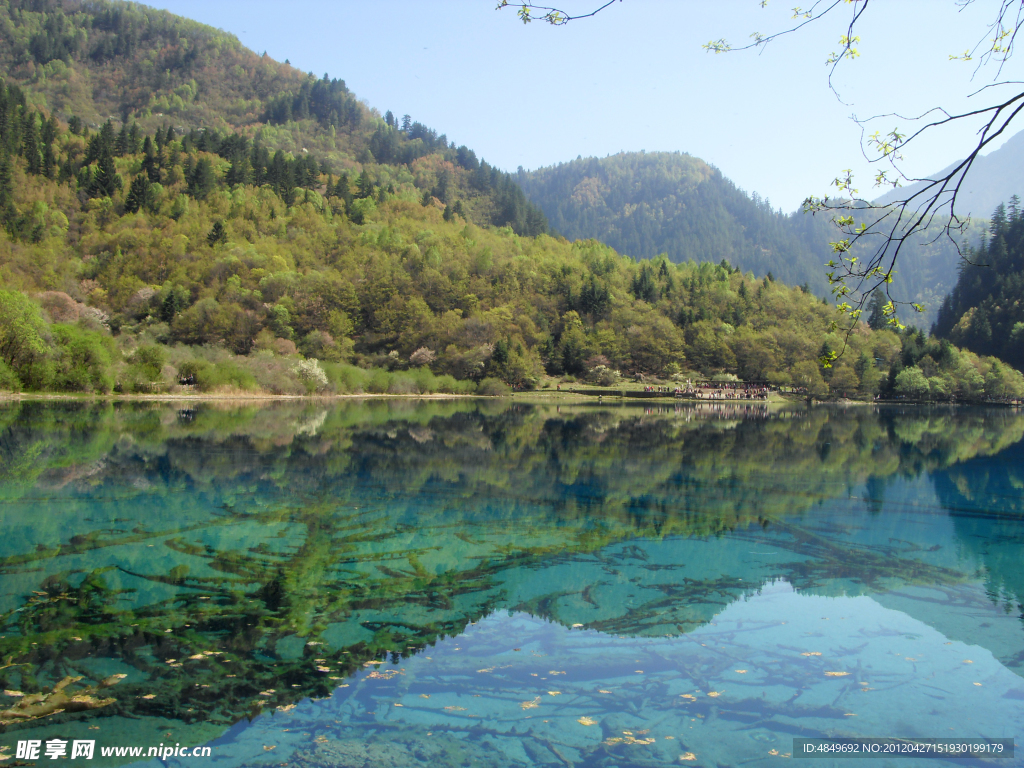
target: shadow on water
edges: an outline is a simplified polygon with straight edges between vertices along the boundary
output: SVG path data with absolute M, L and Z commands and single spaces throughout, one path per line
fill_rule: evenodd
M 677 752 L 638 757 L 651 698 L 672 697 L 674 718 L 726 722 L 750 731 L 756 749 L 785 735 L 821 734 L 820 718 L 844 718 L 839 701 L 796 702 L 779 693 L 818 659 L 777 651 L 799 641 L 779 634 L 778 616 L 799 617 L 819 600 L 853 599 L 861 631 L 890 637 L 895 614 L 944 640 L 980 644 L 998 667 L 1024 674 L 1023 600 L 1024 415 L 1005 410 L 874 408 L 791 410 L 565 406 L 463 400 L 184 406 L 131 403 L 13 403 L 0 406 L 0 497 L 5 523 L 0 555 L 0 712 L 6 738 L 98 738 L 110 727 L 143 743 L 227 740 L 293 716 L 295 733 L 312 733 L 317 722 L 342 721 L 344 731 L 290 747 L 294 764 L 356 765 L 437 762 L 436 751 L 485 765 L 484 743 L 502 743 L 495 764 L 547 762 L 591 765 L 662 764 L 680 759 L 679 732 L 663 738 Z M 509 739 L 510 721 L 571 692 L 575 702 L 556 724 L 560 734 L 579 731 L 580 739 Z M 742 661 L 744 655 L 757 691 L 729 706 L 705 698 L 715 681 Z M 531 652 L 559 657 L 558 692 L 527 697 Z M 491 722 L 468 741 L 446 721 L 472 715 Z M 856 654 L 839 635 L 822 637 L 820 653 Z M 618 687 L 618 715 L 607 712 L 600 686 Z M 382 721 L 407 736 L 366 741 Z M 238 764 L 281 762 L 283 749 L 247 757 Z M 394 687 L 384 716 L 370 685 Z M 714 636 L 730 653 L 707 651 L 693 638 Z M 646 660 L 643 681 L 629 682 L 636 658 Z M 420 730 L 447 727 L 427 745 Z M 434 714 L 412 715 L 430 698 Z M 671 675 L 686 669 L 686 686 Z

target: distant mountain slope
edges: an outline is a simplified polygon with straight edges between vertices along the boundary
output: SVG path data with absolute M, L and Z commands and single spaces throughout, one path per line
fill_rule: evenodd
M 768 273 L 791 284 L 806 284 L 819 296 L 828 295 L 824 264 L 833 256 L 829 245 L 838 235 L 828 215 L 782 214 L 755 193 L 747 195 L 711 164 L 683 152 L 622 153 L 604 158 L 585 158 L 517 175 L 528 197 L 542 209 L 554 229 L 570 239 L 596 238 L 635 258 L 651 258 L 664 252 L 675 263 L 688 260 L 718 262 L 724 258 L 742 269 L 760 275 Z M 901 255 L 893 291 L 896 299 L 925 305 L 925 316 L 907 316 L 907 321 L 926 328 L 934 321 L 941 299 L 955 284 L 960 257 L 954 244 L 944 237 L 921 235 Z M 981 231 L 975 226 L 964 240 L 976 243 Z
M 972 254 L 971 264 L 965 266 L 954 289 L 942 304 L 933 332 L 977 353 L 997 356 L 1018 368 L 1024 367 L 1024 223 L 1020 210 L 1011 210 L 1008 215 L 1000 205 L 993 217 L 990 240 Z
M 987 219 L 999 204 L 1007 202 L 1013 195 L 1024 195 L 1024 130 L 1009 138 L 999 149 L 977 158 L 963 183 L 957 199 L 956 211 L 960 215 L 968 215 L 980 219 Z M 892 190 L 875 201 L 880 204 L 887 204 L 906 197 L 924 188 L 925 181 Z M 950 172 L 958 163 L 954 163 L 933 175 L 938 178 Z
M 223 136 L 236 134 L 267 149 L 318 159 L 322 174 L 345 172 L 352 182 L 363 171 L 384 188 L 413 180 L 443 204 L 460 202 L 459 212 L 479 225 L 508 225 L 521 235 L 548 231 L 546 223 L 509 175 L 478 159 L 474 152 L 406 116 L 400 120 L 387 111 L 385 118 L 361 103 L 342 80 L 306 73 L 245 48 L 233 34 L 139 4 L 99 0 L 5 0 L 0 3 L 0 77 L 24 90 L 26 104 L 75 127 L 75 133 L 99 128 L 109 120 L 136 126 L 140 136 L 173 127 L 179 136 L 195 130 L 216 133 L 216 140 L 203 149 L 217 153 Z M 305 186 L 326 191 L 320 180 Z M 224 149 L 225 160 L 239 147 Z
M 827 291 L 822 265 L 824 250 L 809 248 L 789 224 L 789 217 L 772 210 L 767 200 L 747 196 L 716 168 L 698 158 L 681 152 L 622 153 L 605 158 L 583 158 L 517 176 L 527 196 L 544 211 L 553 228 L 570 239 L 597 238 L 629 256 L 649 258 L 664 252 L 673 261 L 720 261 L 724 259 L 746 271 L 764 274 L 770 271 L 778 278 L 792 284 L 808 283 L 819 296 Z

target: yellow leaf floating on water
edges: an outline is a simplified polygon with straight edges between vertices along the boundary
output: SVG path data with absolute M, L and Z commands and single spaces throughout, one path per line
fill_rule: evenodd
M 276 749 L 276 745 L 269 746 L 265 745 L 264 744 L 263 749 L 266 751 L 271 751 L 275 749 Z
M 610 694 L 611 692 L 610 690 L 600 689 L 599 688 L 599 693 L 606 694 Z
M 561 695 L 561 691 L 547 691 L 548 695 L 553 696 Z
M 22 697 L 26 694 L 18 690 L 4 690 L 4 692 L 7 696 L 16 697 Z
M 820 652 L 804 652 L 800 655 L 807 657 L 816 656 L 820 656 L 823 654 Z
M 622 743 L 622 744 L 637 745 L 647 745 L 655 743 L 655 739 L 653 737 L 644 739 L 638 739 L 633 736 L 631 731 L 622 731 L 625 735 L 622 737 L 612 737 L 604 741 L 603 744 L 610 746 Z
M 779 755 L 779 751 L 776 749 L 772 749 L 767 753 L 770 755 L 775 756 Z
M 140 697 L 147 700 L 149 700 L 153 699 L 157 696 L 154 694 L 147 694 Z
M 690 694 L 681 694 L 681 698 L 683 698 L 689 701 L 696 701 L 696 697 L 694 695 Z
M 740 670 L 741 669 L 738 669 L 734 671 L 739 674 L 746 674 L 748 670 L 744 669 Z
M 964 660 L 963 664 L 972 664 L 973 662 L 974 661 L 967 659 L 969 660 Z
M 694 761 L 697 759 L 695 754 L 692 752 L 687 752 L 680 756 L 680 761 Z
M 719 697 L 722 693 L 723 692 L 713 691 L 709 691 L 707 695 L 714 698 Z
M 851 673 L 843 671 L 827 671 L 824 675 L 831 677 L 840 677 L 847 676 Z
M 431 695 L 427 694 L 420 694 L 421 699 L 422 698 L 429 699 Z
M 578 719 L 577 722 L 585 726 L 591 726 L 596 724 L 597 720 L 585 716 Z
M 525 710 L 539 707 L 541 699 L 541 697 L 537 696 L 533 700 L 520 703 L 520 707 Z
M 450 711 L 464 711 L 467 709 L 466 708 L 459 706 L 451 705 L 453 706 L 448 706 L 444 707 L 445 710 Z
M 367 679 L 380 679 L 389 680 L 400 674 L 404 674 L 404 670 L 394 669 L 390 669 L 382 671 L 374 670 L 367 675 Z
M 284 705 L 278 708 L 278 711 L 283 712 L 287 712 L 296 707 L 296 704 L 292 704 Z
M 981 687 L 983 685 L 979 682 L 974 682 L 973 685 Z

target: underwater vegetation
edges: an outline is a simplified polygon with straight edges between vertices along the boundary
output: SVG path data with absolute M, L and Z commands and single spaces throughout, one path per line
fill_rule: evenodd
M 1017 612 L 1024 593 L 1018 574 L 1021 464 L 993 463 L 991 471 L 969 471 L 1017 445 L 1024 436 L 1024 416 L 1011 410 L 867 408 L 758 411 L 749 419 L 704 419 L 685 407 L 653 414 L 640 408 L 554 407 L 506 402 L 389 402 L 251 406 L 25 402 L 0 405 L 0 498 L 6 523 L 0 558 L 0 719 L 8 734 L 114 716 L 168 720 L 208 729 L 331 696 L 349 680 L 391 674 L 392 666 L 421 655 L 490 616 L 509 611 L 614 637 L 659 638 L 696 632 L 729 606 L 780 580 L 808 595 L 864 595 L 912 586 L 954 590 L 984 573 L 996 599 Z M 942 505 L 955 505 L 954 540 L 942 540 L 943 507 L 922 508 L 886 489 L 896 482 L 933 484 Z M 926 534 L 906 528 L 908 514 L 936 521 Z

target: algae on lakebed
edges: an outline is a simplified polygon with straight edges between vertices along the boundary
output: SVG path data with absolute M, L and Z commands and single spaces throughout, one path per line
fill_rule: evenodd
M 18 665 L 0 671 L 0 688 L 35 694 L 71 675 L 93 683 L 117 673 L 127 677 L 108 692 L 116 702 L 93 712 L 64 712 L 6 728 L 6 741 L 69 733 L 118 734 L 119 743 L 200 742 L 251 728 L 305 711 L 312 701 L 352 697 L 362 685 L 403 685 L 412 667 L 509 611 L 517 614 L 500 632 L 533 632 L 524 616 L 534 616 L 606 642 L 583 654 L 595 675 L 611 675 L 616 657 L 642 641 L 682 643 L 667 656 L 693 666 L 703 658 L 690 638 L 780 583 L 800 596 L 871 597 L 956 639 L 982 643 L 1004 669 L 1020 671 L 1024 653 L 1020 616 L 1020 459 L 1024 417 L 1011 411 L 888 408 L 752 410 L 748 419 L 706 419 L 690 408 L 573 407 L 463 401 L 396 402 L 272 404 L 259 407 L 15 403 L 0 407 L 0 496 L 6 524 L 0 550 L 0 656 Z M 377 754 L 434 754 L 422 741 L 435 720 L 409 721 L 419 707 L 390 705 L 387 726 L 338 717 L 347 729 L 307 742 L 295 735 L 295 761 L 375 760 Z M 496 694 L 512 683 L 498 672 L 478 674 L 498 687 L 469 694 L 533 720 L 551 701 L 569 702 L 562 682 L 535 693 L 516 682 L 514 702 Z M 649 736 L 606 734 L 608 760 L 636 759 Z M 595 734 L 597 715 L 582 708 L 557 721 L 574 733 Z M 761 715 L 818 732 L 813 712 L 792 709 Z M 454 734 L 466 761 L 483 760 L 486 739 Z M 527 739 L 504 735 L 501 748 L 544 762 Z M 387 660 L 406 670 L 387 679 L 371 677 L 364 665 Z M 454 699 L 442 717 L 472 720 L 469 706 Z M 799 691 L 799 668 L 784 667 L 778 685 Z M 763 629 L 749 633 L 751 654 L 770 637 Z M 863 641 L 847 637 L 853 657 Z M 809 604 L 774 602 L 784 611 Z M 481 657 L 477 669 L 501 667 Z

